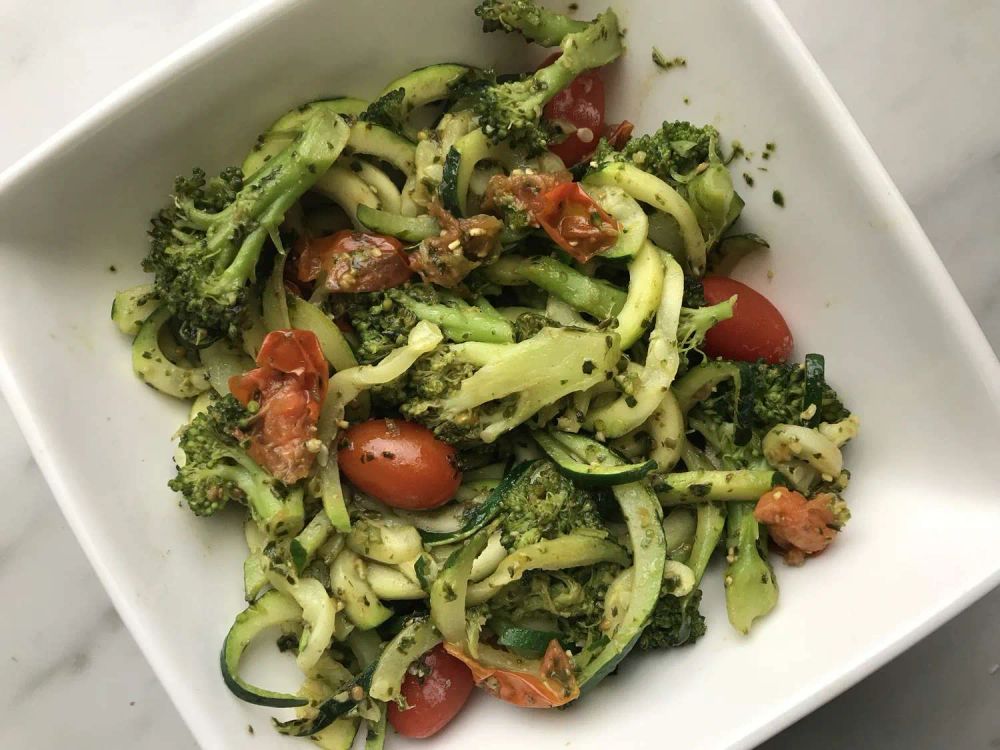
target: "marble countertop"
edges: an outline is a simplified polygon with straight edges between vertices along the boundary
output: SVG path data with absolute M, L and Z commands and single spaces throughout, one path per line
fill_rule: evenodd
M 1000 55 L 1000 3 L 990 0 L 846 0 L 836 3 L 778 0 L 867 135 L 938 250 L 995 348 L 1000 347 L 1000 213 L 995 206 L 1000 195 Z M 11 750 L 74 747 L 83 750 L 128 746 L 137 750 L 194 748 L 196 744 L 124 628 L 60 514 L 5 404 L 0 400 L 0 473 L 5 485 L 5 523 L 0 526 L 0 589 L 6 602 L 0 622 L 0 747 Z M 192 37 L 248 3 L 244 0 L 82 0 L 78 2 L 0 0 L 0 101 L 7 102 L 0 143 L 1 170 L 103 96 Z M 1000 748 L 1000 589 L 858 685 L 764 745 L 767 750 L 845 748 Z

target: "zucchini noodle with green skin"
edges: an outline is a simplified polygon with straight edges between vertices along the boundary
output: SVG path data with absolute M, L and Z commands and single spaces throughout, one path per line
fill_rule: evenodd
M 551 709 L 579 699 L 637 650 L 663 651 L 697 642 L 709 626 L 701 612 L 701 595 L 725 597 L 730 625 L 745 634 L 779 604 L 773 550 L 795 565 L 821 552 L 845 528 L 848 443 L 858 436 L 859 422 L 828 383 L 826 358 L 816 353 L 788 362 L 790 335 L 778 357 L 759 340 L 770 323 L 744 285 L 715 276 L 767 242 L 734 224 L 746 204 L 735 191 L 716 128 L 672 119 L 650 134 L 609 138 L 573 122 L 574 80 L 616 60 L 625 50 L 612 9 L 588 21 L 569 18 L 529 0 L 483 0 L 476 10 L 485 30 L 515 33 L 560 54 L 541 68 L 512 75 L 445 61 L 403 74 L 370 99 L 339 97 L 310 101 L 280 116 L 261 134 L 238 168 L 177 178 L 171 197 L 151 222 L 148 281 L 114 295 L 111 321 L 131 342 L 131 366 L 139 381 L 164 395 L 191 402 L 187 421 L 176 433 L 174 489 L 195 517 L 241 515 L 247 550 L 243 568 L 244 610 L 235 616 L 217 658 L 224 682 L 236 698 L 262 707 L 295 709 L 276 731 L 345 750 L 363 733 L 369 750 L 383 749 L 390 724 L 401 734 L 425 737 L 451 720 L 475 684 L 515 705 Z M 245 679 L 248 647 L 272 629 L 303 675 L 299 689 L 288 693 Z M 421 725 L 429 690 L 445 697 Z M 708 572 L 715 555 L 725 560 L 721 579 Z

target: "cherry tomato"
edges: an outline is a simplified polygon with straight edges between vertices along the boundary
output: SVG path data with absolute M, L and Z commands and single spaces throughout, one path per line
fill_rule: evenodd
M 549 149 L 563 160 L 568 167 L 581 161 L 593 152 L 604 129 L 605 93 L 603 80 L 598 70 L 590 70 L 581 74 L 565 89 L 556 94 L 543 108 L 544 118 L 561 126 L 568 134 L 564 140 L 550 145 Z M 556 53 L 545 60 L 541 67 L 549 65 L 562 54 Z
M 567 704 L 579 696 L 580 691 L 569 658 L 559 642 L 553 639 L 549 645 L 536 672 L 506 670 L 484 666 L 455 645 L 448 643 L 444 645 L 448 653 L 461 660 L 468 666 L 477 685 L 481 685 L 490 693 L 504 701 L 521 707 L 534 708 L 553 708 Z
M 836 516 L 831 506 L 837 500 L 833 494 L 821 493 L 809 500 L 799 492 L 779 486 L 761 496 L 755 507 L 754 516 L 759 522 L 767 524 L 772 539 L 783 550 L 787 563 L 795 565 L 802 564 L 807 555 L 818 554 L 828 547 L 837 536 L 839 529 Z
M 614 245 L 618 236 L 619 224 L 610 216 L 576 183 L 568 182 L 560 185 L 538 197 L 534 215 L 539 224 L 554 242 L 580 262 L 586 262 L 596 255 Z
M 421 676 L 407 673 L 401 687 L 401 693 L 409 708 L 400 709 L 395 702 L 389 701 L 387 718 L 398 733 L 411 738 L 426 738 L 440 731 L 455 717 L 465 704 L 473 690 L 473 679 L 469 670 L 461 661 L 450 655 L 439 645 L 425 655 L 421 661 L 427 672 Z
M 706 335 L 704 350 L 709 356 L 734 360 L 751 361 L 762 359 L 770 363 L 784 363 L 791 354 L 793 339 L 790 329 L 779 311 L 767 298 L 743 283 L 724 277 L 713 276 L 704 278 L 704 293 L 707 304 L 716 304 L 738 294 L 733 317 L 712 327 Z
M 408 280 L 412 274 L 401 242 L 393 237 L 373 233 L 342 230 L 332 235 L 301 240 L 298 255 L 297 271 L 299 280 L 303 282 L 313 281 L 323 276 L 326 288 L 332 292 L 348 293 L 377 291 L 397 286 Z
M 338 455 L 339 466 L 347 478 L 362 491 L 393 507 L 415 510 L 420 510 L 438 507 L 453 497 L 461 481 L 461 474 L 456 465 L 456 452 L 453 447 L 437 439 L 429 429 L 417 424 L 397 419 L 377 419 L 350 426 L 341 440 Z
M 307 444 L 316 434 L 320 410 L 328 388 L 328 367 L 316 336 L 310 331 L 293 329 L 273 331 L 267 335 L 257 356 L 257 368 L 244 374 L 232 376 L 229 381 L 230 392 L 245 406 L 254 400 L 259 406 L 249 434 L 250 442 L 248 452 L 254 460 L 283 482 L 293 483 L 308 475 L 316 454 L 308 449 Z

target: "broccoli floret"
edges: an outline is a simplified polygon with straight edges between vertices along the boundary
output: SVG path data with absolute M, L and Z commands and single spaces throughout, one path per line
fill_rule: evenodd
M 200 348 L 223 336 L 238 337 L 249 291 L 265 241 L 275 235 L 285 213 L 332 163 L 346 139 L 346 127 L 340 118 L 319 114 L 308 123 L 300 137 L 244 182 L 240 170 L 228 169 L 217 178 L 207 181 L 203 172 L 196 169 L 191 178 L 177 179 L 173 203 L 153 218 L 150 232 L 151 250 L 143 262 L 144 269 L 155 274 L 155 289 L 177 320 L 180 337 Z
M 661 596 L 655 607 L 649 623 L 643 631 L 637 644 L 639 649 L 648 650 L 677 647 L 692 644 L 706 632 L 705 617 L 700 613 L 701 589 L 695 589 L 689 595 L 677 597 L 665 591 L 661 592 Z
M 719 322 L 730 319 L 734 313 L 735 296 L 716 305 L 693 308 L 682 307 L 678 327 L 677 340 L 682 356 L 701 347 L 708 331 Z
M 443 347 L 420 357 L 402 377 L 372 389 L 372 393 L 376 406 L 382 411 L 398 411 L 408 418 L 412 418 L 407 412 L 409 407 L 403 408 L 407 402 L 413 404 L 439 400 L 461 385 L 461 381 L 475 373 L 478 367 L 472 363 L 456 358 L 449 348 Z M 466 428 L 447 423 L 440 423 L 437 436 L 455 445 L 471 447 L 479 443 L 477 433 Z
M 384 94 L 371 103 L 359 116 L 360 120 L 384 127 L 396 132 L 403 132 L 404 123 L 403 102 L 406 93 L 404 88 L 397 88 Z
M 446 337 L 455 342 L 475 341 L 489 343 L 507 343 L 515 341 L 514 330 L 510 322 L 501 315 L 483 298 L 476 300 L 476 304 L 470 304 L 454 293 L 429 284 L 415 284 L 386 291 L 386 295 L 391 299 L 409 310 L 422 320 L 426 320 L 439 326 Z
M 550 327 L 561 327 L 559 323 L 545 315 L 539 312 L 524 312 L 517 317 L 513 324 L 515 339 L 517 342 L 523 341 L 535 335 L 545 328 Z
M 476 15 L 483 19 L 483 32 L 490 32 L 500 30 L 507 32 L 519 32 L 529 41 L 548 47 L 558 46 L 567 35 L 583 31 L 587 26 L 586 22 L 575 20 L 542 7 L 532 0 L 485 0 L 475 10 Z
M 504 497 L 500 511 L 501 523 L 501 541 L 505 548 L 512 550 L 547 539 L 568 534 L 581 529 L 605 529 L 594 496 L 586 490 L 577 486 L 569 479 L 560 474 L 552 462 L 541 459 L 531 467 L 525 477 L 514 486 L 509 494 Z
M 441 404 L 451 394 L 459 390 L 462 383 L 480 369 L 479 365 L 463 358 L 451 347 L 442 347 L 418 360 L 404 377 L 394 382 L 401 390 L 396 404 L 403 416 L 410 420 L 420 422 L 431 428 L 440 439 L 457 446 L 470 447 L 480 444 L 480 426 L 475 419 L 448 420 L 441 417 Z
M 803 365 L 796 363 L 775 364 L 757 363 L 752 368 L 754 383 L 754 425 L 766 430 L 777 424 L 798 424 L 802 422 L 805 405 L 805 371 Z M 843 404 L 835 390 L 823 382 L 820 400 L 817 406 L 820 421 L 833 423 L 849 417 L 850 412 Z
M 207 410 L 199 414 L 183 429 L 179 445 L 185 459 L 177 468 L 176 476 L 168 483 L 170 488 L 184 495 L 191 510 L 198 516 L 214 515 L 228 503 L 234 501 L 247 506 L 254 518 L 265 532 L 274 537 L 297 533 L 303 525 L 302 489 L 287 488 L 253 460 L 241 442 L 254 415 L 233 397 L 229 395 L 212 403 Z
M 754 620 L 770 612 L 777 603 L 778 589 L 772 568 L 767 557 L 767 530 L 758 523 L 753 514 L 755 502 L 729 502 L 727 510 L 726 527 L 727 567 L 725 575 L 727 610 L 731 624 L 742 633 L 748 633 Z M 754 429 L 745 445 L 737 445 L 735 440 L 736 428 L 732 421 L 732 401 L 718 396 L 702 401 L 689 415 L 689 426 L 702 435 L 721 466 L 726 469 L 769 469 L 770 465 L 763 456 L 760 431 Z
M 327 303 L 328 311 L 335 317 L 347 316 L 359 342 L 355 347 L 355 355 L 361 364 L 377 363 L 393 350 L 406 344 L 408 334 L 420 320 L 411 310 L 394 301 L 384 291 L 330 296 Z
M 602 138 L 591 160 L 591 169 L 595 171 L 610 163 L 628 161 L 676 187 L 689 182 L 700 165 L 722 160 L 718 150 L 718 131 L 711 125 L 697 126 L 685 121 L 665 121 L 655 133 L 634 137 L 618 151 Z
M 515 334 L 513 326 L 483 299 L 477 300 L 478 304 L 470 304 L 455 294 L 429 284 L 414 284 L 378 292 L 338 296 L 328 303 L 333 316 L 347 315 L 360 341 L 355 353 L 361 363 L 378 362 L 391 351 L 405 344 L 410 331 L 421 319 L 438 325 L 449 339 L 457 342 L 474 341 L 492 343 L 514 342 Z
M 702 402 L 692 410 L 689 416 L 689 426 L 702 435 L 723 469 L 766 469 L 770 467 L 763 455 L 761 444 L 761 435 L 755 429 L 746 443 L 738 445 L 736 441 L 736 426 L 733 422 L 733 407 L 732 398 L 717 395 Z
M 802 364 L 796 363 L 769 364 L 763 361 L 748 365 L 752 380 L 753 406 L 752 423 L 756 433 L 761 437 L 774 426 L 780 424 L 801 424 L 806 419 L 803 415 L 806 409 L 805 396 L 805 370 Z M 733 406 L 733 384 L 728 381 L 717 386 L 714 392 L 700 403 L 695 413 L 719 422 L 731 421 Z M 820 422 L 836 423 L 850 416 L 850 411 L 844 406 L 835 390 L 823 382 L 817 410 Z
M 508 141 L 512 146 L 525 148 L 529 153 L 541 152 L 558 134 L 555 126 L 541 120 L 542 110 L 546 103 L 567 86 L 580 74 L 589 69 L 603 66 L 615 60 L 623 51 L 617 18 L 609 9 L 580 30 L 562 37 L 560 44 L 563 54 L 557 59 L 525 79 L 481 88 L 470 97 L 471 107 L 478 117 L 480 126 L 492 142 Z
M 684 121 L 663 122 L 658 132 L 632 139 L 620 150 L 616 150 L 606 141 L 602 139 L 588 165 L 589 170 L 596 171 L 614 162 L 627 162 L 666 181 L 686 199 L 696 218 L 709 248 L 714 247 L 724 233 L 740 215 L 744 203 L 734 189 L 731 176 L 718 150 L 718 132 L 712 125 L 696 126 Z
M 473 342 L 443 346 L 409 374 L 410 397 L 399 408 L 407 419 L 423 423 L 444 440 L 459 445 L 481 442 L 490 443 L 524 422 L 544 407 L 557 402 L 566 395 L 587 389 L 613 376 L 620 354 L 619 340 L 615 333 L 546 327 L 530 338 L 515 344 L 496 344 Z
M 520 580 L 505 587 L 489 604 L 490 611 L 500 620 L 537 628 L 537 623 L 555 620 L 554 628 L 562 634 L 561 641 L 567 645 L 571 644 L 582 650 L 606 637 L 600 626 L 604 617 L 604 602 L 607 589 L 621 571 L 621 567 L 609 562 L 591 566 L 550 572 L 530 571 Z
M 770 612 L 777 605 L 778 589 L 773 570 L 768 560 L 768 530 L 754 518 L 754 502 L 731 503 L 728 510 L 726 522 L 727 565 L 724 581 L 726 589 L 727 612 L 732 626 L 744 634 L 748 633 L 754 621 Z

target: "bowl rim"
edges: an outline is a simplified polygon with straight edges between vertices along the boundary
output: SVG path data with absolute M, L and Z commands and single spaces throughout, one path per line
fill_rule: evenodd
M 951 323 L 976 373 L 980 376 L 996 411 L 1000 415 L 1000 362 L 980 326 L 904 198 L 849 111 L 775 0 L 744 0 L 749 8 L 762 22 L 760 26 L 786 64 L 806 85 L 804 90 L 825 119 L 837 126 L 833 137 L 854 160 L 862 187 L 879 202 L 882 210 L 897 217 L 897 233 L 910 261 L 926 279 L 937 303 L 951 314 Z M 111 92 L 0 173 L 0 200 L 43 163 L 59 159 L 78 139 L 114 120 L 119 111 L 153 94 L 186 67 L 207 60 L 248 31 L 273 20 L 304 0 L 257 0 L 186 43 Z M 140 613 L 125 594 L 112 568 L 106 565 L 92 531 L 77 510 L 72 495 L 46 446 L 44 436 L 24 398 L 6 357 L 0 356 L 0 388 L 44 477 L 72 531 L 130 633 L 196 740 L 201 745 L 182 676 L 162 653 L 155 638 L 143 628 Z M 752 748 L 840 694 L 919 641 L 1000 584 L 1000 567 L 966 579 L 948 604 L 925 614 L 921 620 L 904 623 L 866 652 L 859 652 L 834 678 L 809 688 L 763 715 L 730 748 Z

